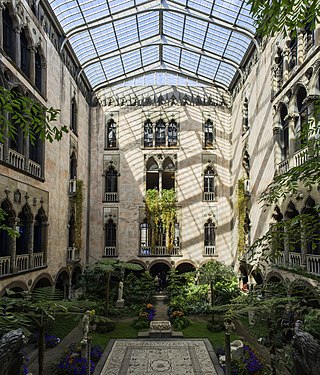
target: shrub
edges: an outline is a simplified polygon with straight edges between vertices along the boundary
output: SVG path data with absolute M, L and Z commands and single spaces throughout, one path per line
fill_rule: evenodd
M 137 329 L 148 328 L 150 325 L 150 320 L 151 322 L 154 318 L 155 313 L 156 311 L 154 307 L 151 303 L 147 303 L 145 307 L 144 308 L 140 310 L 138 317 L 132 324 L 133 327 Z
M 184 315 L 183 311 L 179 310 L 174 310 L 170 315 L 170 321 L 175 330 L 181 330 L 186 327 L 190 324 L 190 320 Z

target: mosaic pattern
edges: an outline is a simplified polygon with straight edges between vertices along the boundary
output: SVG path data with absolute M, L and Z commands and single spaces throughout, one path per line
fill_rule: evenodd
M 100 375 L 183 375 L 217 375 L 217 374 L 204 341 L 200 340 L 116 340 L 106 361 Z

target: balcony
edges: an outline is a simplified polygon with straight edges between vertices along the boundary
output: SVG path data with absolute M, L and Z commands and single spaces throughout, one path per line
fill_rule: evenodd
M 116 192 L 107 192 L 109 193 L 105 193 L 105 202 L 118 202 L 118 193 Z
M 203 195 L 203 201 L 207 201 L 212 202 L 216 200 L 216 197 L 214 192 L 204 192 Z
M 149 246 L 141 246 L 139 254 L 139 256 L 182 256 L 180 246 L 175 246 L 171 249 L 169 249 L 165 246 L 157 246 L 153 249 Z
M 37 253 L 33 253 L 33 268 L 39 268 L 43 266 L 44 266 L 44 252 L 35 252 Z
M 106 246 L 104 252 L 104 256 L 107 257 L 116 257 L 118 256 L 116 247 L 114 246 Z
M 77 187 L 77 179 L 75 178 L 69 180 L 69 195 L 74 195 L 76 193 Z
M 42 176 L 42 170 L 41 166 L 37 163 L 31 160 L 29 160 L 28 165 L 28 169 L 29 173 L 36 177 L 41 178 Z
M 79 262 L 80 260 L 80 250 L 75 247 L 69 247 L 67 251 L 67 262 L 70 263 Z
M 292 167 L 297 167 L 303 164 L 308 160 L 310 153 L 309 154 L 309 149 L 307 147 L 303 147 L 305 148 L 299 150 L 296 152 L 290 157 L 284 160 L 279 163 L 277 168 L 280 175 L 285 173 L 289 171 Z
M 3 257 L 0 257 L 0 276 L 3 276 L 11 273 L 11 256 L 7 256 Z
M 16 168 L 23 170 L 24 170 L 25 166 L 25 156 L 14 150 L 10 149 L 9 150 L 9 156 L 8 160 L 9 164 Z
M 29 254 L 23 254 L 21 255 L 17 255 L 16 258 L 16 266 L 17 272 L 19 272 L 24 271 L 29 269 Z
M 320 255 L 307 255 L 307 271 L 311 273 L 316 275 L 320 275 Z
M 302 258 L 300 253 L 290 252 L 289 253 L 289 263 L 287 264 L 286 265 L 284 252 L 281 252 L 275 260 L 274 263 L 279 266 L 288 266 L 291 268 L 295 268 L 302 267 Z M 306 256 L 307 265 L 306 266 L 307 273 L 308 272 L 315 275 L 320 276 L 320 255 L 316 255 L 308 254 Z
M 215 246 L 205 246 L 204 249 L 203 256 L 211 256 L 215 255 Z

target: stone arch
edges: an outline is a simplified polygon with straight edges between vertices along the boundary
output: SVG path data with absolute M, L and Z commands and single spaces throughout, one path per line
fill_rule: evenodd
M 187 272 L 191 272 L 196 270 L 196 268 L 195 264 L 191 261 L 187 260 L 189 261 L 180 261 L 178 265 L 176 265 L 175 270 L 180 274 L 186 273 Z
M 136 264 L 142 266 L 144 271 L 147 271 L 148 267 L 148 265 L 144 262 L 138 259 L 133 259 L 135 258 L 128 260 L 127 264 L 128 263 Z
M 82 269 L 81 265 L 77 265 L 73 270 L 71 276 L 71 288 L 74 290 L 79 288 L 80 286 L 80 281 L 82 273 Z
M 0 294 L 0 298 L 4 296 L 6 292 L 6 289 L 11 289 L 17 291 L 28 291 L 29 289 L 25 282 L 18 280 L 17 281 L 13 281 L 6 285 L 6 287 L 1 290 Z
M 271 271 L 266 277 L 265 279 L 266 283 L 275 282 L 280 282 L 284 281 L 284 279 L 282 275 L 278 272 L 274 271 Z
M 63 294 L 63 298 L 66 299 L 69 297 L 70 276 L 70 274 L 67 268 L 64 267 L 64 268 L 59 271 L 55 279 L 55 288 L 56 290 L 60 290 Z
M 163 270 L 167 270 L 167 272 L 171 270 L 172 269 L 172 265 L 169 261 L 162 259 L 158 259 L 153 261 L 149 264 L 148 271 L 154 276 L 156 275 L 158 270 L 161 270 L 158 272 L 161 272 Z
M 51 275 L 48 273 L 44 273 L 42 274 L 41 274 L 34 280 L 31 288 L 29 289 L 32 291 L 35 289 L 43 287 L 52 287 L 54 284 L 54 282 Z
M 293 280 L 289 286 L 289 290 L 290 296 L 301 296 L 302 298 L 301 304 L 315 308 L 320 308 L 320 297 L 317 292 L 314 286 L 308 280 L 299 278 L 294 280 Z

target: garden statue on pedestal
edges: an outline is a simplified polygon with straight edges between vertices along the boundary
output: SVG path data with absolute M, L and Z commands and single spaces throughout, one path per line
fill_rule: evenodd
M 118 308 L 122 308 L 124 307 L 123 290 L 123 282 L 121 281 L 119 282 L 118 291 L 118 298 L 116 302 L 116 307 Z
M 82 325 L 83 335 L 82 342 L 85 343 L 88 341 L 88 334 L 90 330 L 90 318 L 91 312 L 88 310 L 87 310 L 84 315 L 82 321 Z
M 17 329 L 9 332 L 3 336 L 0 340 L 0 375 L 18 375 L 23 362 L 23 354 L 19 352 L 26 341 L 23 333 L 21 329 Z

